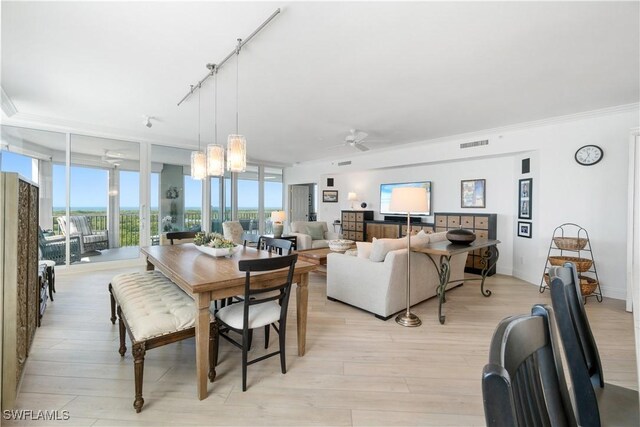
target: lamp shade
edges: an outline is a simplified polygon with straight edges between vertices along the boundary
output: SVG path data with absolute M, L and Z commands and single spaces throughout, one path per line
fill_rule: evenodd
M 271 214 L 271 218 L 272 222 L 276 223 L 280 223 L 286 220 L 286 212 L 284 211 L 273 211 Z
M 425 188 L 421 187 L 397 187 L 392 190 L 389 208 L 391 211 L 398 212 L 404 212 L 408 213 L 415 212 L 424 212 L 428 211 L 427 192 Z
M 200 151 L 191 152 L 191 177 L 196 180 L 201 180 L 205 178 L 207 173 L 207 161 L 205 153 Z
M 357 194 L 354 192 L 349 192 L 348 195 L 348 201 L 357 201 Z
M 242 135 L 232 134 L 228 136 L 227 147 L 227 169 L 232 172 L 245 172 L 246 168 L 246 138 Z
M 207 175 L 212 176 L 223 176 L 225 171 L 224 156 L 224 146 L 217 144 L 209 144 L 207 147 Z

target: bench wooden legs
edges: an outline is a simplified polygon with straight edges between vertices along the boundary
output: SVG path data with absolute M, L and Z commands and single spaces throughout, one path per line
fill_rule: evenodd
M 135 399 L 133 405 L 137 413 L 141 412 L 142 407 L 144 403 L 144 400 L 142 396 L 143 376 L 144 365 L 145 347 L 145 343 L 139 343 L 133 345 L 132 352 L 134 359 L 135 392 Z
M 215 366 L 217 365 L 218 339 L 218 324 L 215 320 L 214 322 L 212 322 L 210 327 L 209 346 L 209 370 L 208 377 L 211 383 L 213 382 L 216 376 Z
M 111 284 L 109 284 L 110 301 L 111 307 L 111 317 L 110 319 L 112 324 L 115 324 L 116 318 L 116 303 L 115 298 L 114 298 Z
M 122 312 L 120 306 L 118 306 L 117 309 L 119 321 L 119 336 L 120 342 L 119 353 L 123 358 L 126 352 L 126 330 L 124 322 L 122 316 Z

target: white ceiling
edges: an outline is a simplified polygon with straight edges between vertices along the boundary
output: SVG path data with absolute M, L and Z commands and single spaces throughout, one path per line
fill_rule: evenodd
M 249 157 L 262 161 L 292 163 L 320 158 L 358 155 L 353 148 L 326 149 L 343 141 L 351 127 L 368 132 L 376 147 L 413 142 L 639 101 L 639 2 L 448 2 L 322 2 L 277 3 L 259 2 L 2 2 L 2 86 L 19 112 L 13 118 L 36 117 L 44 123 L 72 124 L 76 128 L 132 138 L 187 145 L 197 144 L 197 95 L 179 107 L 175 106 L 190 86 L 207 73 L 205 63 L 219 61 L 234 48 L 236 38 L 248 35 L 279 6 L 283 12 L 244 48 L 240 56 L 240 132 L 247 136 Z M 225 140 L 235 127 L 235 60 L 231 59 L 218 73 L 219 138 Z M 202 139 L 205 144 L 213 139 L 213 86 L 207 83 L 202 90 Z M 151 130 L 143 126 L 142 115 L 158 117 Z

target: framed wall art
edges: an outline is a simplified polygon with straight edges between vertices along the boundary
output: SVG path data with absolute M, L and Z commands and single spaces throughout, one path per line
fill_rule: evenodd
M 461 208 L 486 208 L 485 204 L 486 198 L 485 194 L 486 188 L 486 179 L 478 179 L 474 180 L 461 180 Z
M 518 219 L 532 219 L 532 178 L 528 178 L 526 179 L 519 179 L 518 215 Z
M 337 203 L 338 201 L 338 191 L 336 190 L 323 190 L 323 202 L 326 203 Z
M 518 226 L 517 235 L 520 237 L 528 238 L 532 238 L 532 223 L 528 222 L 518 221 Z

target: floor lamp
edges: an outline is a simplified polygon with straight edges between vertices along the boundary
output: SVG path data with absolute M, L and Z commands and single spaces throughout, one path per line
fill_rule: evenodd
M 392 190 L 390 205 L 389 210 L 393 212 L 407 212 L 407 278 L 406 301 L 406 312 L 398 315 L 395 320 L 399 324 L 406 327 L 416 327 L 421 325 L 421 319 L 410 311 L 411 304 L 410 295 L 410 260 L 411 256 L 410 239 L 411 231 L 410 216 L 411 212 L 424 212 L 428 211 L 426 189 L 421 187 L 397 187 Z

